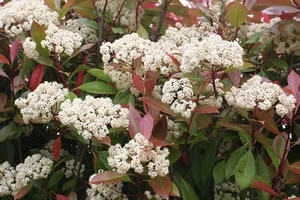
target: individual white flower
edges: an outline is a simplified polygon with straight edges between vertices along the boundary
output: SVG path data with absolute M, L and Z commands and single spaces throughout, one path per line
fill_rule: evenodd
M 55 114 L 57 114 L 60 102 L 64 101 L 69 91 L 65 88 L 63 88 L 63 85 L 56 82 L 49 82 L 45 81 L 45 82 L 40 84 L 34 91 L 28 93 L 27 98 L 23 98 L 21 97 L 15 100 L 15 105 L 19 108 L 23 118 L 25 124 L 29 124 L 30 120 L 35 120 L 41 118 L 44 122 L 48 122 L 52 120 Z
M 167 148 L 155 147 L 153 145 L 149 140 L 145 139 L 143 135 L 138 132 L 133 139 L 132 139 L 123 147 L 119 144 L 114 145 L 110 146 L 108 151 L 109 155 L 107 159 L 109 165 L 116 171 L 121 174 L 125 174 L 128 170 L 133 169 L 137 173 L 142 173 L 146 171 L 151 178 L 158 176 L 163 176 L 167 175 L 169 171 L 168 168 L 170 163 L 167 157 L 169 155 L 169 151 Z
M 173 78 L 170 79 L 164 83 L 162 90 L 162 102 L 169 104 L 170 104 L 171 108 L 175 113 L 179 113 L 180 114 L 184 117 L 188 118 L 190 117 L 192 112 L 195 108 L 197 103 L 193 102 L 194 96 L 194 94 L 192 86 L 190 83 L 189 79 L 185 78 L 182 78 L 178 80 Z
M 22 45 L 24 50 L 24 52 L 28 58 L 37 59 L 39 56 L 39 54 L 36 49 L 36 43 L 29 37 L 27 37 L 24 41 Z
M 30 31 L 33 21 L 41 25 L 47 26 L 51 23 L 55 24 L 59 24 L 58 16 L 57 12 L 53 11 L 45 4 L 43 0 L 12 0 L 5 4 L 4 6 L 0 7 L 0 28 L 4 28 L 5 32 L 12 37 L 24 32 Z
M 229 105 L 236 106 L 241 108 L 252 109 L 256 106 L 262 110 L 269 110 L 275 106 L 276 113 L 281 116 L 285 115 L 292 111 L 295 107 L 296 100 L 294 96 L 285 94 L 283 90 L 281 89 L 279 85 L 271 83 L 266 82 L 262 82 L 262 78 L 256 74 L 246 82 L 242 84 L 241 88 L 237 88 L 233 86 L 230 91 L 226 92 L 225 97 L 226 100 Z
M 65 125 L 69 125 L 73 126 L 78 132 L 78 134 L 82 135 L 86 139 L 91 139 L 94 137 L 100 140 L 104 138 L 108 134 L 110 128 L 120 128 L 122 127 L 127 128 L 129 123 L 128 118 L 128 109 L 122 107 L 118 104 L 114 104 L 110 98 L 96 98 L 92 96 L 87 95 L 84 100 L 76 97 L 73 101 L 67 100 L 61 104 L 61 109 L 58 115 L 61 123 Z
M 51 51 L 56 52 L 54 53 L 60 54 L 64 53 L 70 56 L 74 53 L 73 52 L 81 46 L 83 39 L 83 38 L 79 33 L 70 31 L 62 28 L 60 28 L 54 24 L 50 24 L 45 32 L 46 34 L 45 39 L 41 41 L 41 43 L 42 47 L 46 47 Z

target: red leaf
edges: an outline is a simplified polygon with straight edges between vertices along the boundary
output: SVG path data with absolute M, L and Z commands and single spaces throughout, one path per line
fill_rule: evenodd
M 299 89 L 300 85 L 300 76 L 293 70 L 292 69 L 288 76 L 287 80 L 288 84 L 287 88 L 291 90 L 293 93 L 295 97 L 298 102 L 300 101 L 300 93 Z
M 164 103 L 159 99 L 157 99 L 151 96 L 144 96 L 139 99 L 148 105 L 157 109 L 163 112 L 172 116 L 176 115 L 175 114 L 173 110 L 171 110 L 169 105 Z
M 168 200 L 169 198 L 170 193 L 172 188 L 172 183 L 169 177 L 167 176 L 162 177 L 158 176 L 155 176 L 157 177 L 151 179 L 149 183 L 155 193 L 159 194 L 163 199 L 167 199 Z
M 166 53 L 166 54 L 172 61 L 179 70 L 180 65 L 179 61 L 171 54 Z
M 59 160 L 58 159 L 60 155 L 60 152 L 62 144 L 61 140 L 61 136 L 58 136 L 55 141 L 52 148 L 52 153 L 55 160 Z
M 29 87 L 32 91 L 36 89 L 39 84 L 40 84 L 43 78 L 44 72 L 44 65 L 40 64 L 38 64 L 33 71 L 30 78 L 29 83 Z
M 90 184 L 98 184 L 102 183 L 107 184 L 115 183 L 116 182 L 129 180 L 129 176 L 126 174 L 120 174 L 115 171 L 103 171 L 92 177 L 89 181 Z
M 128 130 L 130 135 L 132 139 L 134 138 L 135 134 L 140 133 L 140 122 L 142 118 L 138 111 L 131 105 L 129 105 L 129 125 Z
M 84 76 L 85 72 L 84 74 L 84 71 L 80 71 L 77 76 L 76 84 L 76 88 L 77 88 L 75 91 L 75 92 L 78 96 L 80 92 L 80 89 L 78 89 L 79 86 L 83 84 Z
M 241 78 L 241 70 L 236 70 L 238 71 L 235 71 L 228 73 L 228 75 L 231 81 L 235 87 L 239 87 L 240 82 Z
M 17 200 L 22 198 L 31 190 L 32 186 L 33 185 L 27 185 L 23 187 L 14 195 L 14 200 Z
M 295 162 L 297 163 L 294 163 L 289 166 L 289 170 L 296 174 L 300 174 L 300 162 Z
M 143 94 L 144 92 L 144 82 L 142 78 L 140 77 L 142 76 L 140 76 L 134 72 L 132 74 L 133 84 L 136 89 L 141 93 Z
M 7 102 L 7 95 L 3 93 L 0 93 L 0 108 L 4 108 Z
M 260 181 L 255 181 L 251 183 L 251 187 L 253 187 L 264 191 L 272 195 L 276 196 L 277 194 L 273 189 L 272 187 L 265 183 Z
M 165 140 L 165 139 L 167 135 L 168 129 L 168 125 L 167 118 L 164 114 L 164 116 L 160 118 L 160 119 L 155 126 L 153 130 L 152 136 L 156 138 L 161 140 Z
M 151 137 L 154 124 L 153 119 L 150 113 L 147 113 L 140 121 L 140 130 L 142 135 L 147 139 L 149 139 Z
M 56 194 L 56 200 L 69 200 L 68 197 L 60 194 Z
M 280 135 L 281 133 L 278 128 L 275 121 L 274 120 L 272 114 L 268 111 L 264 111 L 257 109 L 255 109 L 254 112 L 255 112 L 255 116 L 261 121 L 262 121 L 262 126 L 263 124 L 264 128 L 276 135 Z
M 8 75 L 4 72 L 2 68 L 0 68 L 0 76 L 4 77 L 9 79 Z
M 218 107 L 208 106 L 199 106 L 201 107 L 196 107 L 194 110 L 195 113 L 204 114 L 208 114 L 219 113 Z
M 110 146 L 111 144 L 111 140 L 109 136 L 107 136 L 105 137 L 100 140 L 96 138 L 93 139 L 100 143 L 103 144 Z
M 270 19 L 269 15 L 265 14 L 266 13 L 261 13 L 261 17 L 262 21 L 266 23 L 270 23 Z
M 152 137 L 148 140 L 155 146 L 163 147 L 166 146 L 170 146 L 171 144 L 165 141 L 159 139 L 155 137 Z
M 10 62 L 9 61 L 4 55 L 0 54 L 0 63 L 4 63 L 8 65 L 10 65 Z
M 158 76 L 157 72 L 151 71 L 147 71 L 146 73 L 146 77 L 144 82 L 145 92 L 146 90 L 146 95 L 151 95 L 156 85 L 157 80 Z
M 20 41 L 19 40 L 15 40 L 12 44 L 10 50 L 10 59 L 11 63 L 13 63 L 15 59 L 19 49 L 20 43 Z

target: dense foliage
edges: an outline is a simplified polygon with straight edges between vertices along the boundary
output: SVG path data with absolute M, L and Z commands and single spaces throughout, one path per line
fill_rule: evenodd
M 300 25 L 299 21 L 300 5 L 297 1 L 253 0 L 236 1 L 214 0 L 44 0 L 4 0 L 0 6 L 0 199 L 59 199 L 181 199 L 185 200 L 210 199 L 273 199 L 299 199 L 300 193 L 300 114 Z

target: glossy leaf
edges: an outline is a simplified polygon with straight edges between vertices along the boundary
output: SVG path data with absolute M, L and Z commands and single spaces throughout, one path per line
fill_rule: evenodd
M 242 146 L 237 149 L 231 154 L 226 163 L 225 168 L 225 176 L 227 180 L 231 177 L 234 173 L 235 168 L 240 158 L 245 154 L 247 146 L 245 145 L 243 146 Z
M 47 187 L 49 189 L 55 189 L 58 185 L 60 181 L 64 176 L 65 174 L 63 170 L 59 169 L 59 170 L 55 172 L 52 174 L 51 174 Z
M 100 184 L 98 183 L 110 184 L 121 181 L 129 181 L 130 179 L 128 175 L 126 174 L 120 174 L 115 171 L 103 171 L 92 177 L 89 182 L 91 184 Z
M 236 27 L 240 27 L 245 21 L 247 17 L 248 11 L 247 7 L 246 6 L 241 4 L 237 2 L 229 3 L 226 9 L 226 14 L 230 23 L 234 26 Z
M 129 116 L 128 114 L 129 121 L 129 125 L 128 130 L 131 137 L 131 138 L 135 138 L 134 137 L 136 134 L 141 132 L 140 127 L 140 122 L 142 119 L 142 118 L 139 112 L 131 105 L 129 105 Z
M 151 95 L 156 85 L 157 79 L 158 79 L 158 75 L 157 72 L 151 71 L 147 71 L 146 74 L 144 82 L 144 84 L 146 95 Z
M 16 57 L 19 50 L 20 42 L 18 39 L 16 40 L 11 44 L 10 53 L 10 62 L 13 63 L 14 63 Z
M 140 130 L 142 135 L 147 139 L 149 139 L 151 137 L 154 124 L 153 119 L 150 113 L 147 113 L 140 121 Z
M 264 111 L 257 109 L 255 109 L 255 115 L 262 123 L 263 127 L 272 133 L 276 135 L 280 135 L 281 133 L 278 128 L 276 122 L 274 120 L 272 115 L 270 111 Z
M 62 143 L 61 138 L 61 136 L 58 136 L 55 141 L 52 148 L 52 152 L 54 159 L 55 160 L 57 161 L 59 159 L 61 150 Z
M 48 48 L 46 48 L 42 47 L 41 42 L 41 41 L 45 39 L 46 33 L 45 35 L 46 28 L 43 26 L 35 22 L 33 22 L 32 25 L 30 32 L 32 39 L 36 44 L 36 49 L 39 53 L 41 55 L 47 57 L 49 56 L 49 52 Z
M 288 154 L 287 151 L 289 151 L 290 147 L 290 140 L 287 134 L 285 133 L 280 134 L 282 135 L 277 135 L 273 141 L 273 148 L 274 150 L 280 158 L 281 160 L 285 160 Z
M 144 94 L 145 91 L 144 86 L 144 82 L 141 76 L 137 74 L 136 74 L 134 71 L 132 75 L 133 83 L 134 87 L 141 93 Z
M 111 76 L 109 76 L 106 74 L 105 74 L 103 69 L 95 68 L 91 68 L 93 69 L 88 69 L 87 72 L 88 73 L 97 78 L 100 80 L 107 81 L 105 82 L 110 82 L 112 81 L 110 77 Z
M 300 162 L 296 162 L 290 165 L 289 166 L 289 170 L 296 174 L 300 174 Z
M 4 55 L 0 54 L 0 63 L 4 63 L 5 64 L 10 65 L 10 62 L 9 61 Z
M 172 183 L 169 177 L 168 176 L 160 177 L 162 176 L 157 176 L 151 179 L 150 179 L 149 183 L 155 193 L 159 195 L 164 199 L 169 199 L 169 197 L 172 187 Z
M 241 190 L 248 188 L 255 176 L 255 174 L 256 170 L 254 157 L 251 151 L 247 151 L 239 160 L 235 168 L 235 173 L 234 171 L 236 181 Z
M 27 185 L 21 188 L 14 196 L 14 200 L 18 200 L 21 199 L 32 189 L 32 185 L 30 184 L 28 185 Z
M 111 85 L 106 82 L 102 81 L 93 81 L 91 82 L 85 83 L 78 87 L 80 89 L 87 92 L 95 94 L 116 94 L 117 92 L 115 88 Z
M 158 109 L 159 110 L 163 112 L 172 116 L 176 115 L 175 114 L 173 110 L 171 110 L 169 105 L 164 103 L 159 99 L 157 99 L 151 96 L 145 96 L 140 98 L 141 100 L 142 101 L 148 105 Z
M 225 160 L 222 160 L 218 162 L 215 166 L 213 170 L 214 183 L 217 184 L 222 183 L 220 182 L 224 181 L 225 177 Z
M 31 75 L 29 82 L 29 87 L 31 90 L 32 91 L 36 89 L 41 82 L 43 78 L 44 72 L 44 67 L 45 69 L 44 65 L 40 64 L 38 64 L 34 69 Z
M 164 114 L 164 116 L 162 116 L 156 124 L 153 130 L 152 136 L 157 138 L 161 140 L 165 140 L 165 139 L 167 135 L 168 129 L 168 125 L 167 118 Z
M 263 182 L 259 181 L 255 181 L 251 183 L 251 187 L 256 188 L 260 190 L 262 190 L 272 195 L 276 196 L 277 194 L 273 188 L 269 185 Z
M 199 198 L 197 194 L 194 190 L 192 186 L 186 181 L 181 177 L 177 176 L 175 176 L 174 179 L 174 181 L 180 192 L 180 196 L 182 200 L 199 200 Z

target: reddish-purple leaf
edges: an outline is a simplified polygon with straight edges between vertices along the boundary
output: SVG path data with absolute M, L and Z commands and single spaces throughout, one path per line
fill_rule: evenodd
M 69 200 L 68 197 L 60 194 L 56 194 L 56 200 Z
M 4 93 L 0 93 L 0 108 L 4 108 L 7 102 L 7 95 Z
M 280 135 L 281 133 L 278 128 L 276 122 L 274 120 L 272 115 L 270 111 L 264 111 L 257 109 L 255 109 L 255 115 L 257 118 L 257 119 L 261 121 L 264 128 L 276 135 Z
M 161 140 L 165 140 L 165 139 L 167 135 L 168 129 L 168 125 L 167 118 L 164 114 L 164 116 L 160 118 L 160 119 L 155 126 L 153 130 L 152 136 L 156 138 Z
M 0 68 L 0 76 L 4 77 L 9 79 L 8 75 L 4 72 L 2 68 Z
M 30 78 L 29 83 L 29 87 L 32 91 L 36 89 L 39 84 L 40 84 L 43 78 L 44 72 L 44 65 L 40 64 L 38 64 L 33 71 Z
M 83 84 L 84 80 L 84 76 L 85 72 L 84 71 L 80 71 L 77 76 L 76 84 L 76 88 L 77 88 L 75 91 L 75 92 L 78 96 L 80 93 L 80 89 L 78 89 L 79 86 Z
M 300 162 L 295 162 L 297 163 L 294 163 L 290 165 L 289 164 L 289 168 L 288 166 L 289 170 L 296 174 L 300 174 Z
M 146 73 L 146 77 L 144 82 L 145 92 L 146 90 L 146 95 L 151 95 L 156 85 L 157 80 L 158 76 L 157 72 L 151 71 L 147 71 Z
M 115 171 L 103 171 L 92 177 L 89 181 L 90 184 L 101 184 L 99 183 L 109 184 L 121 181 L 126 181 L 130 180 L 129 176 L 126 174 L 120 174 Z
M 164 199 L 169 199 L 169 197 L 172 187 L 172 182 L 168 176 L 160 177 L 162 176 L 156 176 L 156 177 L 151 179 L 149 182 L 150 186 L 152 187 L 153 191 L 159 195 Z
M 141 119 L 140 124 L 140 130 L 142 135 L 147 139 L 149 139 L 151 137 L 154 124 L 153 118 L 152 117 L 150 113 L 148 113 Z
M 198 106 L 200 107 L 196 107 L 194 110 L 195 113 L 202 114 L 208 114 L 219 113 L 218 107 L 210 106 Z
M 10 59 L 11 63 L 13 63 L 19 50 L 20 42 L 19 40 L 15 40 L 12 44 L 10 50 Z
M 142 78 L 140 77 L 142 76 L 140 76 L 134 72 L 132 74 L 133 84 L 136 89 L 141 93 L 144 94 L 144 82 Z
M 61 137 L 62 136 L 58 136 L 55 141 L 52 148 L 52 153 L 55 161 L 56 159 L 56 162 L 59 158 L 62 144 Z
M 15 93 L 25 87 L 23 86 L 26 86 L 26 83 L 23 77 L 24 76 L 21 76 L 20 74 L 16 76 L 13 78 L 13 84 L 11 86 L 11 90 Z
M 300 83 L 300 76 L 293 70 L 292 69 L 288 76 L 287 80 L 288 84 L 287 88 L 291 90 L 293 93 L 297 101 L 300 101 L 300 89 L 299 91 Z
M 231 81 L 235 87 L 239 87 L 240 82 L 241 78 L 241 70 L 236 70 L 238 71 L 229 72 L 228 75 Z
M 140 122 L 142 118 L 139 112 L 131 105 L 129 105 L 129 125 L 128 130 L 131 137 L 131 138 L 135 138 L 133 137 L 138 133 L 140 133 Z
M 175 65 L 179 70 L 180 65 L 179 61 L 174 57 L 174 55 L 166 53 L 166 55 L 170 58 L 173 63 L 174 65 L 175 63 Z
M 260 181 L 255 181 L 251 183 L 251 187 L 259 189 L 264 191 L 272 195 L 276 196 L 277 194 L 272 187 L 265 183 Z
M 4 55 L 0 54 L 0 63 L 4 63 L 8 65 L 10 65 L 10 62 L 9 61 Z
M 295 184 L 299 184 L 300 180 L 300 174 L 296 174 L 290 171 L 289 171 L 285 177 L 285 184 L 291 185 Z
M 152 137 L 148 140 L 155 146 L 157 146 L 161 147 L 166 146 L 170 146 L 171 144 L 167 142 L 154 137 Z
M 105 137 L 100 140 L 96 138 L 94 138 L 94 140 L 102 144 L 104 144 L 110 146 L 111 144 L 111 140 L 109 136 L 107 136 Z
M 14 195 L 14 200 L 22 199 L 31 189 L 32 187 L 32 185 L 28 185 L 23 187 Z
M 154 98 L 156 97 L 148 96 L 144 96 L 139 99 L 148 105 L 157 109 L 163 112 L 172 116 L 176 115 L 175 114 L 173 110 L 171 110 L 169 105 L 164 103 L 159 99 Z

